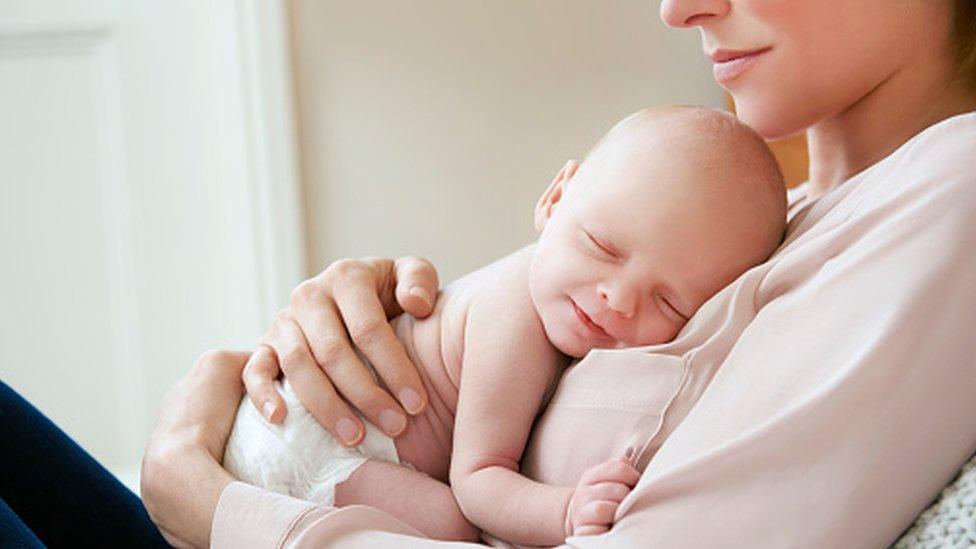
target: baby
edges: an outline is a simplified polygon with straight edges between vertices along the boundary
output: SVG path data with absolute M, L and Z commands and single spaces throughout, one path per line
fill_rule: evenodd
M 535 225 L 541 234 L 537 242 L 444 287 L 432 315 L 420 321 L 404 314 L 393 321 L 395 332 L 419 370 L 431 402 L 425 412 L 409 419 L 405 433 L 393 440 L 367 422 L 363 445 L 349 449 L 334 439 L 300 405 L 286 382 L 282 388 L 289 410 L 283 426 L 268 424 L 245 398 L 226 449 L 225 466 L 243 481 L 330 505 L 366 504 L 377 507 L 434 538 L 476 540 L 481 530 L 519 545 L 559 545 L 567 536 L 597 533 L 611 526 L 616 506 L 640 476 L 627 461 L 612 455 L 586 472 L 575 486 L 548 486 L 520 475 L 518 466 L 532 426 L 569 361 L 595 348 L 625 348 L 671 341 L 703 303 L 745 271 L 765 261 L 780 244 L 785 231 L 786 191 L 776 163 L 762 138 L 727 113 L 698 107 L 643 109 L 615 125 L 579 164 L 571 160 L 564 165 L 536 204 Z

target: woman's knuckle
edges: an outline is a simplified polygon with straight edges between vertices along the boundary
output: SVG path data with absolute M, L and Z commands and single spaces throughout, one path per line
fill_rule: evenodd
M 292 290 L 290 297 L 292 304 L 301 303 L 311 300 L 316 295 L 320 288 L 321 282 L 317 276 L 303 281 Z
M 386 324 L 386 320 L 377 318 L 372 316 L 369 316 L 353 323 L 348 328 L 350 336 L 355 344 L 361 348 L 368 346 L 376 341 L 380 335 L 382 329 Z
M 305 360 L 307 353 L 298 346 L 289 346 L 281 351 L 279 355 L 282 363 L 292 365 L 299 365 L 305 362 Z
M 420 270 L 427 270 L 434 271 L 434 267 L 432 263 L 428 259 L 423 257 L 416 256 L 412 258 L 417 264 L 417 268 Z
M 249 360 L 245 365 L 242 371 L 242 378 L 246 380 L 250 378 L 255 378 L 259 376 L 261 371 L 261 367 L 259 363 L 253 360 Z
M 289 308 L 283 308 L 278 311 L 275 315 L 274 320 L 274 325 L 279 325 L 283 323 L 287 322 L 291 319 L 290 312 Z
M 363 269 L 363 264 L 361 260 L 350 258 L 344 258 L 335 261 L 327 267 L 326 272 L 330 278 L 334 278 L 345 279 L 359 272 Z
M 290 360 L 287 355 L 279 355 L 280 359 L 280 370 L 284 373 L 286 377 L 293 375 L 301 366 L 301 364 L 294 360 Z
M 333 336 L 325 336 L 317 339 L 314 345 L 317 359 L 321 362 L 323 367 L 336 363 L 344 356 L 347 351 L 348 347 L 345 341 L 341 338 Z
M 230 351 L 219 349 L 210 349 L 201 354 L 197 359 L 196 363 L 197 367 L 204 368 L 208 368 L 227 362 L 234 355 Z

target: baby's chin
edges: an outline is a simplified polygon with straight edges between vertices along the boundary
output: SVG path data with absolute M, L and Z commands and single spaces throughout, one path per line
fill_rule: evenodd
M 548 323 L 544 323 L 545 332 L 550 344 L 562 353 L 568 356 L 576 358 L 582 358 L 591 350 L 595 348 L 592 344 L 580 337 L 571 330 L 564 326 L 555 325 L 551 327 Z

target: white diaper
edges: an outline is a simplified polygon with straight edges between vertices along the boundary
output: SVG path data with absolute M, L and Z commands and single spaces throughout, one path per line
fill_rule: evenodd
M 365 440 L 357 448 L 347 448 L 331 436 L 299 402 L 287 381 L 276 385 L 289 408 L 283 425 L 272 425 L 264 419 L 246 396 L 242 401 L 225 451 L 224 466 L 241 481 L 298 498 L 328 505 L 334 505 L 335 487 L 346 479 L 369 458 L 400 464 L 393 440 L 366 420 L 362 420 L 366 429 Z

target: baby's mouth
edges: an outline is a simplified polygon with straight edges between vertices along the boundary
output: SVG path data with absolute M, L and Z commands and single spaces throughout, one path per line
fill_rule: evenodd
M 608 339 L 612 339 L 609 334 L 584 311 L 571 299 L 574 310 L 580 322 L 596 335 Z

